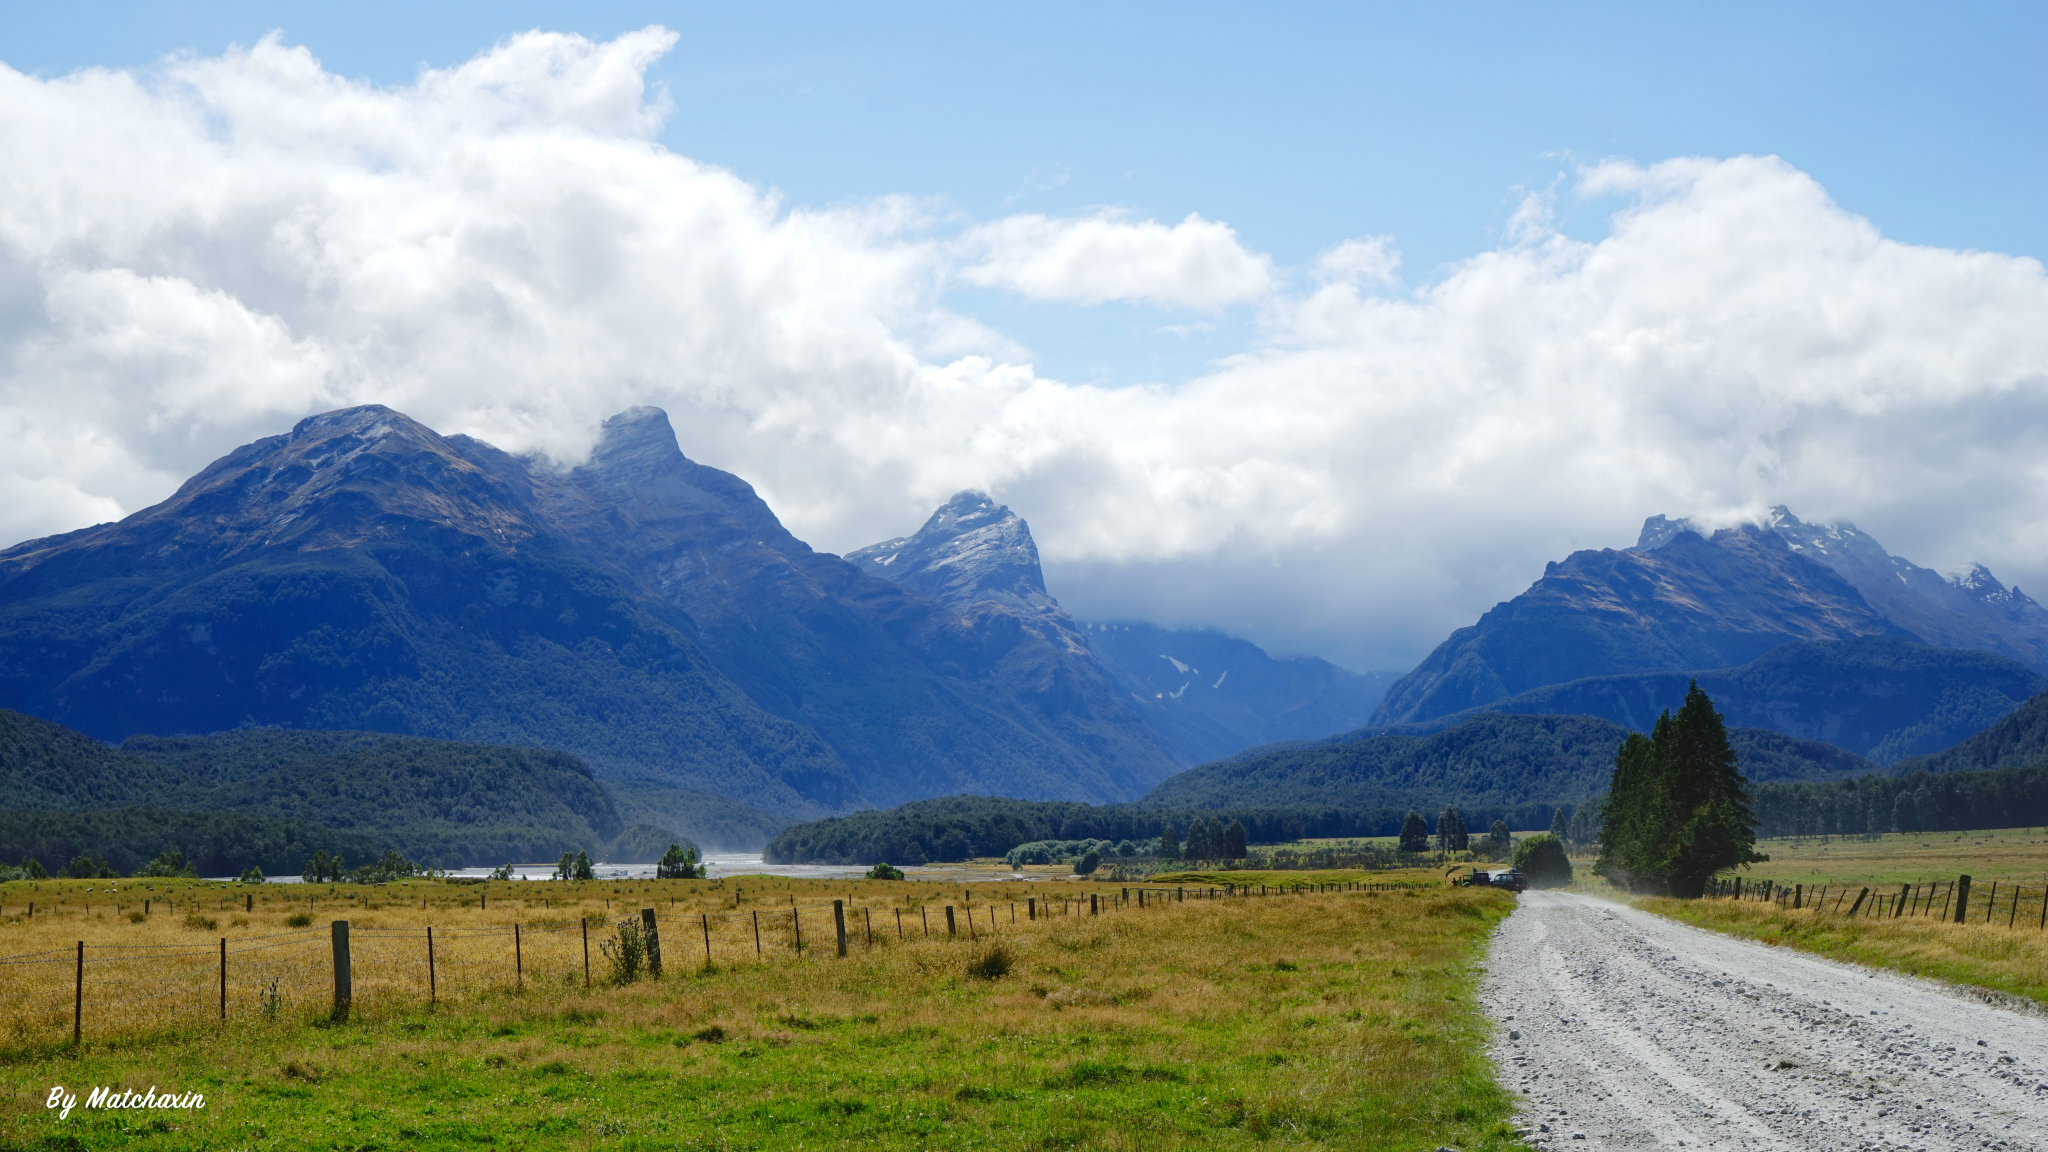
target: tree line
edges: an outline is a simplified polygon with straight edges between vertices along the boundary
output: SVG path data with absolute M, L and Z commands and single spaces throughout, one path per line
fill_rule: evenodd
M 1222 860 L 1242 857 L 1230 840 L 1219 848 L 1198 840 L 1193 851 L 1183 846 L 1197 824 L 1220 829 L 1227 838 L 1233 825 L 1243 829 L 1244 845 L 1289 843 L 1308 838 L 1362 838 L 1398 835 L 1409 812 L 1400 808 L 1341 808 L 1337 807 L 1173 809 L 1137 804 L 1097 805 L 1068 801 L 1029 801 L 997 797 L 957 796 L 912 802 L 892 809 L 861 812 L 793 826 L 772 839 L 763 852 L 769 863 L 918 864 L 1005 856 L 1015 847 L 1042 842 L 1108 841 L 1113 847 L 1129 840 L 1140 856 L 1158 856 L 1169 826 L 1174 834 L 1173 858 Z M 1476 824 L 1502 821 L 1526 828 L 1547 826 L 1558 806 L 1549 803 L 1508 807 L 1473 807 L 1464 818 Z

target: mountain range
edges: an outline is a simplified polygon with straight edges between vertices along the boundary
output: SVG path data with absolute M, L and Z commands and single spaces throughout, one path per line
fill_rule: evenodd
M 982 492 L 962 491 L 937 510 L 917 532 L 847 553 L 846 559 L 868 572 L 984 620 L 1007 617 L 1060 655 L 1059 675 L 1068 681 L 1128 699 L 1176 764 L 1193 765 L 1277 740 L 1314 738 L 1358 727 L 1367 720 L 1391 676 L 1353 673 L 1314 657 L 1274 658 L 1252 643 L 1211 630 L 1171 630 L 1142 622 L 1087 623 L 1075 620 L 1047 593 L 1036 546 L 1026 521 Z
M 119 521 L 0 550 L 0 703 L 111 742 L 139 734 L 207 733 L 249 725 L 375 731 L 556 749 L 577 756 L 614 785 L 623 815 L 716 844 L 757 844 L 794 818 L 971 789 L 1105 801 L 1137 796 L 1175 768 L 1126 697 L 1031 613 L 1001 604 L 964 612 L 796 541 L 744 480 L 685 459 L 662 412 L 638 408 L 608 420 L 589 463 L 563 473 L 465 436 L 442 436 L 393 410 L 369 405 L 316 416 L 219 459 L 162 503 Z
M 1690 683 L 1697 680 L 1730 725 L 1773 730 L 1798 738 L 1823 741 L 1883 764 L 1944 749 L 2000 720 L 2048 687 L 2048 678 L 2012 659 L 1991 652 L 1933 647 L 1890 637 L 1868 637 L 1849 641 L 1793 641 L 1735 668 L 1592 677 L 1538 688 L 1466 711 L 1382 731 L 1435 731 L 1479 713 L 1594 716 L 1647 732 L 1662 710 L 1679 708 Z
M 1734 668 L 1794 641 L 1841 641 L 1877 637 L 1996 653 L 2038 672 L 2048 671 L 2048 612 L 2017 588 L 2006 588 L 1981 566 L 1951 580 L 1892 555 L 1852 525 L 1805 524 L 1780 505 L 1763 521 L 1705 533 L 1689 521 L 1653 516 L 1646 521 L 1635 548 L 1580 551 L 1552 564 L 1527 591 L 1487 612 L 1473 625 L 1456 631 L 1388 690 L 1371 721 L 1376 725 L 1411 723 L 1488 707 L 1545 687 L 1601 677 Z

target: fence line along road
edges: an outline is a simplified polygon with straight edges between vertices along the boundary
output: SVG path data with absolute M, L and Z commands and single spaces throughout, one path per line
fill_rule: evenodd
M 649 974 L 658 978 L 664 950 L 670 963 L 697 967 L 802 956 L 823 941 L 843 957 L 851 947 L 869 948 L 924 939 L 978 942 L 1034 921 L 1159 908 L 1163 905 L 1344 892 L 1420 890 L 1417 884 L 1332 882 L 1191 887 L 1127 886 L 1108 892 L 943 907 L 943 919 L 935 922 L 924 905 L 909 919 L 902 907 L 815 901 L 747 911 L 698 912 L 662 921 L 651 907 L 630 918 L 555 918 L 483 928 L 351 928 L 348 921 L 261 936 L 167 945 L 103 945 L 81 940 L 64 948 L 0 957 L 0 1025 L 14 1043 L 157 1031 L 228 1019 L 275 1018 L 325 1007 L 339 1020 L 355 1005 L 427 1005 L 543 983 L 588 987 L 613 971 L 606 949 L 637 932 Z
M 1900 884 L 1894 892 L 1890 886 L 1781 884 L 1771 880 L 1717 879 L 1709 885 L 1707 897 L 1770 903 L 1782 908 L 1878 919 L 1896 919 L 1911 916 L 1965 923 L 1987 923 L 2014 929 L 2048 930 L 2048 886 L 2034 887 L 1994 881 L 1988 888 L 1974 887 L 1970 875 L 1960 875 L 1956 880 Z

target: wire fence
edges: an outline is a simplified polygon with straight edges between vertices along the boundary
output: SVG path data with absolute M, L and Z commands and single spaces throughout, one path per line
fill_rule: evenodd
M 176 1031 L 222 1021 L 344 1016 L 354 1007 L 404 1010 L 545 986 L 574 988 L 617 980 L 635 938 L 650 976 L 669 969 L 776 963 L 813 954 L 834 955 L 923 941 L 975 942 L 997 938 L 1042 921 L 1254 898 L 1415 889 L 1417 884 L 1335 882 L 1205 886 L 1132 886 L 1101 892 L 1006 901 L 911 905 L 810 900 L 759 908 L 679 913 L 649 907 L 626 919 L 586 914 L 480 927 L 380 928 L 337 920 L 325 926 L 193 944 L 99 944 L 81 940 L 68 947 L 0 957 L 0 1028 L 13 1046 Z
M 1910 916 L 1962 923 L 1985 923 L 2009 928 L 2048 931 L 2048 886 L 2030 886 L 1994 881 L 1987 887 L 1973 885 L 1971 876 L 1963 875 L 1952 881 L 1904 883 L 1897 886 L 1781 884 L 1770 880 L 1718 879 L 1709 887 L 1708 897 L 1768 903 L 1784 908 L 1863 918 L 1898 919 Z

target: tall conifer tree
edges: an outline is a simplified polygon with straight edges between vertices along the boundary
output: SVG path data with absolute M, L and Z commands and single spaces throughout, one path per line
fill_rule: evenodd
M 1697 897 L 1710 877 L 1724 869 L 1768 859 L 1754 852 L 1754 817 L 1746 780 L 1728 743 L 1724 723 L 1708 697 L 1694 681 L 1678 714 L 1662 713 L 1649 737 L 1631 733 L 1618 750 L 1610 795 L 1602 815 L 1601 848 L 1595 872 L 1630 890 Z

